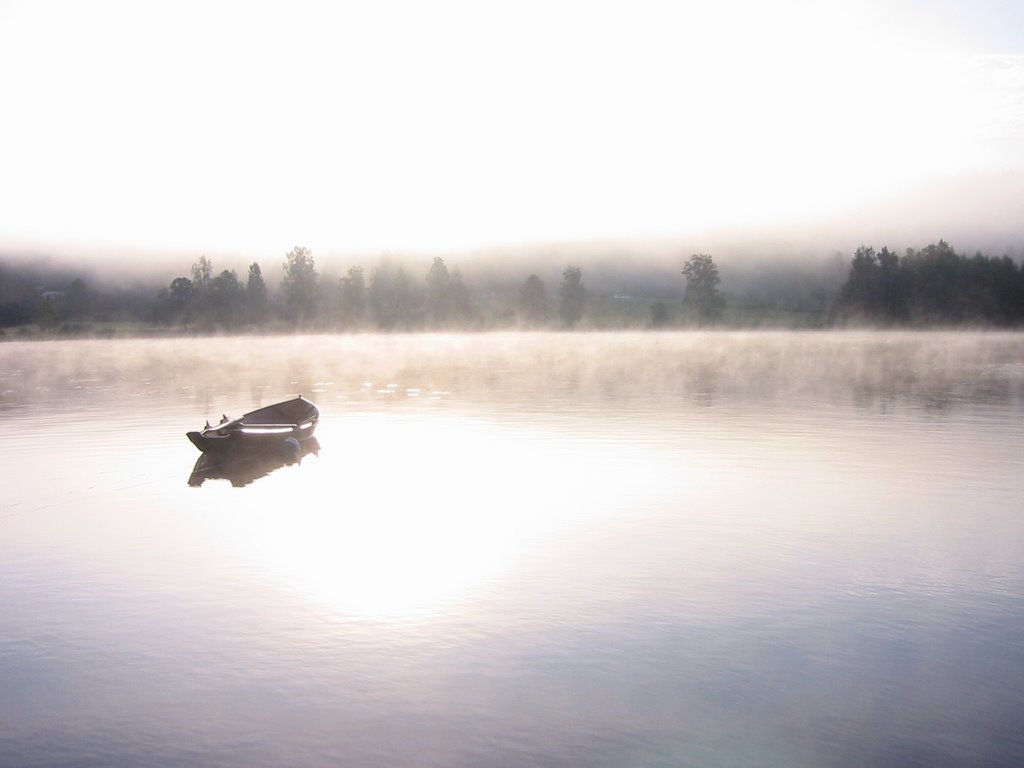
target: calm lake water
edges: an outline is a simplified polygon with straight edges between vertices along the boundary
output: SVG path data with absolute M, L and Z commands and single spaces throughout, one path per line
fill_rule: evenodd
M 0 343 L 0 766 L 1020 766 L 1024 750 L 1024 335 L 990 333 L 724 333 L 420 335 Z M 320 404 L 319 450 L 297 464 L 188 484 L 197 455 L 185 431 L 300 393 Z

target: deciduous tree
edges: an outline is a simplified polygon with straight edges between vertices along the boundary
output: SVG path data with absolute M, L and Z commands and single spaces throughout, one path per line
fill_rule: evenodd
M 582 279 L 581 268 L 569 265 L 564 269 L 562 282 L 559 287 L 559 294 L 560 298 L 559 313 L 563 322 L 567 327 L 572 328 L 578 323 L 582 316 L 586 301 L 586 291 Z
M 435 327 L 443 327 L 448 324 L 452 312 L 451 277 L 443 258 L 435 257 L 426 277 L 426 287 L 427 315 L 429 323 Z
M 287 314 L 295 322 L 304 323 L 315 317 L 316 309 L 318 275 L 311 251 L 307 247 L 296 246 L 287 255 L 283 266 L 282 289 Z
M 260 265 L 255 262 L 250 265 L 245 291 L 245 298 L 246 312 L 250 321 L 258 324 L 265 321 L 268 308 L 268 297 L 267 288 L 262 273 Z
M 244 290 L 234 270 L 224 270 L 210 281 L 209 297 L 210 301 L 210 317 L 213 322 L 224 327 L 233 328 L 240 322 Z
M 693 254 L 683 267 L 682 274 L 686 280 L 686 284 L 683 305 L 695 314 L 701 322 L 713 322 L 720 319 L 725 305 L 725 300 L 718 287 L 720 280 L 718 269 L 712 257 L 707 254 Z

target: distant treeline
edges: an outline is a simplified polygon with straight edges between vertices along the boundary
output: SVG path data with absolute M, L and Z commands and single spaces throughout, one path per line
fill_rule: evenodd
M 955 325 L 960 324 L 1008 326 L 1024 323 L 1024 271 L 1007 256 L 992 258 L 978 253 L 971 257 L 956 253 L 950 245 L 942 240 L 919 250 L 908 249 L 902 257 L 885 248 L 878 252 L 868 245 L 858 248 L 853 258 L 848 277 L 840 293 L 840 319 L 859 320 L 888 325 L 897 324 L 923 325 L 932 324 Z
M 423 278 L 415 278 L 402 266 L 381 265 L 368 278 L 362 266 L 352 266 L 336 283 L 325 285 L 317 271 L 312 253 L 306 247 L 296 247 L 286 255 L 279 289 L 271 295 L 258 263 L 251 264 L 244 284 L 231 269 L 214 275 L 211 262 L 203 256 L 192 266 L 190 277 L 177 277 L 157 295 L 153 311 L 154 323 L 202 330 L 277 327 L 317 330 L 363 331 L 368 330 L 397 331 L 459 329 L 477 329 L 495 325 L 487 316 L 492 297 L 472 293 L 458 267 L 449 270 L 443 258 L 435 257 Z M 531 274 L 524 282 L 513 322 L 524 325 L 542 327 L 551 321 L 548 291 L 541 278 Z M 558 290 L 558 322 L 567 327 L 574 327 L 582 317 L 586 294 L 579 267 L 566 266 Z
M 252 263 L 243 279 L 232 269 L 216 272 L 210 259 L 202 255 L 185 274 L 161 288 L 99 289 L 70 274 L 26 265 L 0 264 L 0 328 L 16 329 L 14 335 L 146 333 L 170 334 L 260 331 L 353 331 L 479 330 L 505 328 L 661 328 L 723 325 L 727 327 L 774 326 L 826 327 L 837 324 L 909 325 L 954 324 L 1010 326 L 1024 323 L 1024 270 L 1008 257 L 964 256 L 942 241 L 919 250 L 909 249 L 903 255 L 862 245 L 855 253 L 844 282 L 806 281 L 806 275 L 776 272 L 748 278 L 743 290 L 722 290 L 718 266 L 709 254 L 694 254 L 674 271 L 651 281 L 658 294 L 625 296 L 608 290 L 588 291 L 581 266 L 565 265 L 558 284 L 550 287 L 537 273 L 477 287 L 438 256 L 418 276 L 405 267 L 383 262 L 368 274 L 362 266 L 352 266 L 339 279 L 322 279 L 309 249 L 297 246 L 285 256 L 280 284 L 268 287 L 260 263 Z

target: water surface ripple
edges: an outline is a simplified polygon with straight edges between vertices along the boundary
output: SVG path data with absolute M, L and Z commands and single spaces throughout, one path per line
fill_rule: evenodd
M 1024 760 L 1024 335 L 1011 333 L 706 333 L 327 336 L 0 344 L 0 465 L 0 766 L 334 766 L 1017 766 Z M 184 431 L 300 392 L 321 405 L 320 451 L 236 484 L 218 477 L 188 485 L 196 454 Z

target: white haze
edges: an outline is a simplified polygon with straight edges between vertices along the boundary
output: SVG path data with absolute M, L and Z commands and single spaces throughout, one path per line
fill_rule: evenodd
M 190 263 L 204 252 L 225 266 L 277 262 L 296 243 L 344 266 L 384 252 L 454 254 L 456 261 L 499 248 L 587 243 L 667 243 L 678 252 L 851 250 L 862 241 L 902 248 L 945 238 L 962 250 L 1006 251 L 1024 243 L 1024 24 L 1017 4 L 993 2 L 743 2 L 290 3 L 286 6 L 227 2 L 160 4 L 113 2 L 0 2 L 0 252 L 77 254 L 86 260 L 127 254 L 135 267 Z

